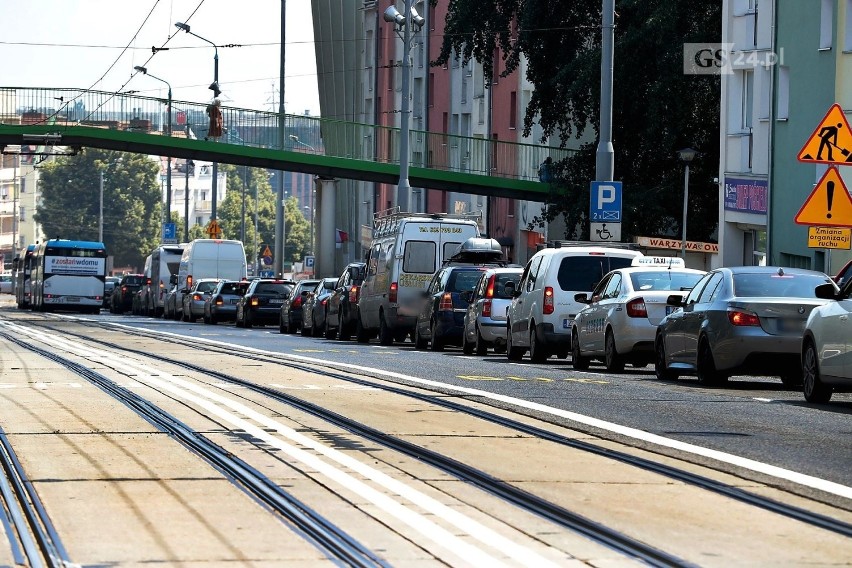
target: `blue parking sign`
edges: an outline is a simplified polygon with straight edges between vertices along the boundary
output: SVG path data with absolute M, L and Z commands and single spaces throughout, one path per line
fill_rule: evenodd
M 162 228 L 162 241 L 165 243 L 176 243 L 176 223 L 163 223 Z
M 607 222 L 616 223 L 621 222 L 622 204 L 622 183 L 615 181 L 591 181 L 590 202 L 590 221 L 595 222 Z

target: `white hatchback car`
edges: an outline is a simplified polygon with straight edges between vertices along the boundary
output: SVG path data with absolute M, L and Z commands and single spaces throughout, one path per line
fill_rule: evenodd
M 644 366 L 654 361 L 654 341 L 657 327 L 662 319 L 676 307 L 667 304 L 668 296 L 675 294 L 685 296 L 706 273 L 704 271 L 685 268 L 684 260 L 680 258 L 662 257 L 637 257 L 632 262 L 631 267 L 615 270 L 606 275 L 591 294 L 581 293 L 575 296 L 576 301 L 586 304 L 574 320 L 572 330 L 572 362 L 575 369 L 582 370 L 587 369 L 592 359 L 602 359 L 610 372 L 620 372 L 628 361 L 635 366 Z
M 852 392 L 852 316 L 852 279 L 848 279 L 838 293 L 833 284 L 824 284 L 815 288 L 816 296 L 823 299 L 834 300 L 813 309 L 807 320 L 802 345 L 803 392 L 805 399 L 811 403 L 827 403 L 834 392 Z

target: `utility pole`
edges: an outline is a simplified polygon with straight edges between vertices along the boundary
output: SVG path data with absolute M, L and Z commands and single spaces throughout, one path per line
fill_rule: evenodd
M 615 0 L 602 0 L 602 25 L 601 29 L 602 39 L 600 113 L 600 136 L 596 156 L 596 181 L 613 181 L 614 175 L 614 150 L 612 142 L 613 86 L 613 78 L 614 56 L 613 52 L 614 36 L 614 6 Z
M 102 170 L 99 173 L 99 221 L 98 242 L 103 242 L 103 207 L 104 185 L 104 174 Z
M 285 250 L 285 243 L 286 233 L 284 211 L 284 200 L 285 196 L 284 181 L 284 171 L 279 171 L 277 177 L 276 215 L 274 253 L 274 270 L 276 277 L 283 277 L 283 265 Z M 283 151 L 285 144 L 285 74 L 286 66 L 285 62 L 286 50 L 286 0 L 281 0 L 281 31 L 280 54 L 280 97 L 278 107 L 278 149 Z

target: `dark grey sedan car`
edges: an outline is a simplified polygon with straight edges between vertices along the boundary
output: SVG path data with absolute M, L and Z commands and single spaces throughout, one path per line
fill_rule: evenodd
M 298 331 L 302 324 L 302 317 L 304 305 L 309 293 L 314 289 L 320 280 L 300 280 L 296 285 L 290 296 L 284 300 L 279 311 L 279 329 L 280 333 L 294 333 Z
M 214 290 L 205 300 L 203 318 L 204 323 L 209 324 L 216 324 L 220 322 L 231 321 L 235 321 L 236 317 L 237 305 L 245 293 L 249 285 L 248 281 L 238 281 L 224 280 L 219 282 L 217 286 Z
M 800 350 L 805 324 L 811 311 L 828 301 L 817 297 L 814 290 L 818 285 L 832 282 L 830 277 L 820 272 L 792 268 L 751 266 L 716 269 L 703 277 L 685 298 L 675 295 L 669 297 L 668 303 L 679 308 L 664 318 L 658 328 L 655 340 L 655 368 L 658 379 L 674 379 L 683 374 L 696 374 L 700 383 L 710 385 L 723 383 L 732 375 L 780 376 L 784 386 L 797 387 L 802 384 Z

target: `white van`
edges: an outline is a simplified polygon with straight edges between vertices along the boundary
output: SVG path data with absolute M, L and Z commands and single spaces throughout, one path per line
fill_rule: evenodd
M 181 256 L 177 277 L 177 295 L 175 299 L 176 318 L 182 315 L 183 294 L 189 291 L 193 282 L 201 278 L 217 278 L 231 280 L 242 280 L 247 278 L 247 265 L 243 242 L 236 240 L 208 239 L 195 239 L 186 245 Z
M 525 267 L 517 288 L 513 293 L 514 298 L 507 311 L 507 357 L 511 360 L 520 360 L 526 351 L 530 350 L 530 358 L 535 362 L 542 362 L 554 354 L 563 359 L 570 353 L 572 323 L 577 314 L 585 305 L 574 300 L 575 294 L 583 292 L 590 293 L 604 276 L 613 269 L 629 267 L 634 258 L 645 256 L 632 245 L 600 245 L 596 243 L 563 241 L 552 241 L 544 248 L 531 257 Z
M 445 259 L 451 256 L 466 239 L 480 236 L 477 222 L 479 215 L 407 213 L 394 210 L 376 213 L 374 218 L 373 239 L 366 260 L 366 275 L 360 291 L 356 324 L 356 335 L 359 342 L 365 342 L 378 335 L 382 345 L 390 345 L 394 340 L 403 341 L 413 331 L 423 298 L 422 293 Z
M 151 254 L 150 273 L 146 270 L 146 276 L 150 279 L 146 305 L 143 310 L 149 315 L 155 317 L 162 317 L 165 299 L 168 292 L 171 276 L 178 274 L 180 262 L 185 245 L 162 245 L 156 248 Z

